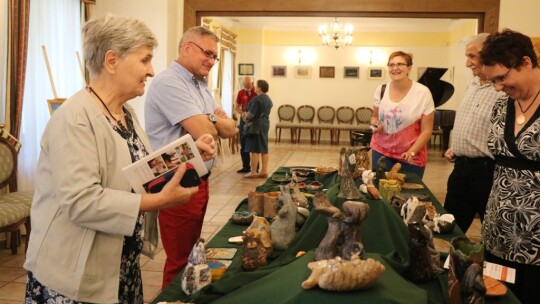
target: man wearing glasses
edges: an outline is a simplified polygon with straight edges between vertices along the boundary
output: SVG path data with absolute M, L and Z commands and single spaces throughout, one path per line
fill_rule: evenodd
M 466 66 L 471 69 L 474 77 L 469 85 L 464 97 L 457 110 L 450 148 L 444 154 L 446 159 L 455 163 L 454 168 L 448 180 L 447 187 L 447 193 L 444 208 L 455 216 L 457 225 L 465 232 L 468 230 L 477 212 L 483 222 L 489 194 L 491 190 L 495 163 L 487 145 L 487 138 L 489 131 L 492 109 L 496 101 L 502 94 L 497 92 L 486 78 L 482 72 L 482 65 L 480 61 L 480 51 L 488 34 L 483 33 L 472 37 L 466 46 L 465 54 L 467 58 Z
M 206 79 L 211 69 L 219 60 L 217 54 L 219 38 L 212 32 L 203 27 L 193 27 L 184 33 L 179 44 L 177 60 L 173 61 L 169 68 L 155 77 L 148 90 L 145 106 L 145 126 L 153 149 L 158 149 L 185 134 L 191 134 L 195 140 L 203 134 L 210 133 L 215 139 L 219 137 L 226 138 L 232 138 L 237 132 L 235 121 L 228 117 L 218 105 L 207 86 Z M 160 211 L 159 216 L 159 222 L 162 241 L 167 257 L 164 269 L 163 280 L 163 289 L 169 284 L 186 264 L 193 245 L 200 236 L 204 217 L 209 197 L 208 176 L 202 176 L 202 183 L 199 187 L 199 191 L 187 203 Z M 209 171 L 213 168 L 213 161 L 206 164 Z

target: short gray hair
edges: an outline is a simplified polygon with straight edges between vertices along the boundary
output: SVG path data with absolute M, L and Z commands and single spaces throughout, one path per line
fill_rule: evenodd
M 179 43 L 178 47 L 179 51 L 183 44 L 192 39 L 195 38 L 207 36 L 212 38 L 218 44 L 220 40 L 216 34 L 208 29 L 202 26 L 194 26 L 187 30 L 183 35 Z
M 122 17 L 109 14 L 105 16 L 88 22 L 82 28 L 84 58 L 91 77 L 94 77 L 100 74 L 103 67 L 106 52 L 111 50 L 117 53 L 120 58 L 131 53 L 141 46 L 148 47 L 154 49 L 158 44 L 156 37 L 143 21 L 132 18 Z
M 466 45 L 476 45 L 480 47 L 480 50 L 483 46 L 484 42 L 487 38 L 490 35 L 487 33 L 480 33 L 478 34 L 468 38 L 466 41 Z

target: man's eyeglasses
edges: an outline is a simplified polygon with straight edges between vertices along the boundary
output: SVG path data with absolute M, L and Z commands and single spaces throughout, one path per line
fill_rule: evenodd
M 499 85 L 503 82 L 505 81 L 509 74 L 515 67 L 515 66 L 510 67 L 507 72 L 502 75 L 496 76 L 491 79 L 489 79 L 486 81 L 492 85 Z
M 386 65 L 390 68 L 394 68 L 396 67 L 400 68 L 408 66 L 408 64 L 404 63 L 393 63 Z
M 218 56 L 211 51 L 205 49 L 193 42 L 190 41 L 186 43 L 188 43 L 192 44 L 199 48 L 205 55 L 208 59 L 214 59 L 216 62 L 220 60 L 219 59 Z

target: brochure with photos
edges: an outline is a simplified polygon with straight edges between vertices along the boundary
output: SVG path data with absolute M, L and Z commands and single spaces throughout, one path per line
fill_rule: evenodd
M 208 171 L 203 161 L 191 135 L 187 134 L 157 150 L 145 157 L 121 169 L 136 193 L 145 193 L 149 192 L 146 186 L 154 184 L 158 181 L 163 180 L 163 177 L 171 178 L 172 172 L 182 164 L 190 164 L 196 171 L 200 178 L 209 172 Z

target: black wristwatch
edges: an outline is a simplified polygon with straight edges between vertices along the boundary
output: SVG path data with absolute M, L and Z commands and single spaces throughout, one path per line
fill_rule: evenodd
M 210 113 L 211 114 L 207 114 L 209 118 L 210 121 L 215 125 L 217 122 L 217 118 L 214 114 Z

